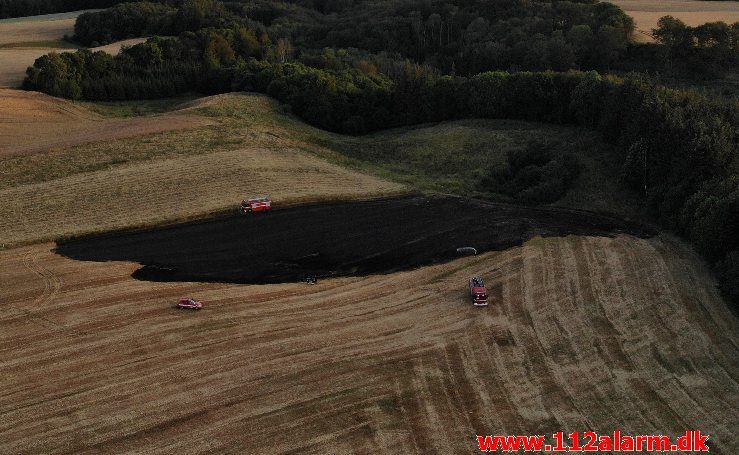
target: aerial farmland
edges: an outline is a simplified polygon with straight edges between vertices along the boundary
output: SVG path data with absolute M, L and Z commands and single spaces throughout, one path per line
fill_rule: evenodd
M 78 11 L 59 11 L 39 0 L 30 15 L 10 0 L 0 6 L 0 309 L 0 454 L 123 453 L 480 453 L 485 436 L 541 435 L 548 445 L 572 433 L 664 435 L 674 442 L 689 429 L 706 435 L 710 453 L 736 454 L 739 416 L 739 256 L 736 170 L 738 161 L 733 54 L 708 45 L 739 31 L 731 2 L 675 2 L 656 6 L 626 1 L 614 5 L 546 1 L 535 11 L 528 3 L 389 0 L 324 4 L 199 0 L 139 3 L 70 1 Z M 636 39 L 634 33 L 659 26 L 643 13 L 682 17 L 679 33 L 697 37 L 683 54 L 673 41 Z M 476 306 L 468 284 L 472 276 L 484 279 L 485 305 Z M 680 64 L 677 57 L 706 61 L 701 75 Z

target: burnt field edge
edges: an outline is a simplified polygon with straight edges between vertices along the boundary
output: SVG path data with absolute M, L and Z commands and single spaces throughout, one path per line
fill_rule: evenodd
M 474 247 L 478 253 L 501 250 L 520 245 L 537 235 L 545 237 L 573 235 L 608 236 L 627 234 L 639 237 L 650 237 L 658 232 L 652 226 L 607 215 L 569 209 L 516 206 L 468 199 L 452 196 L 430 196 L 411 195 L 366 200 L 316 203 L 280 208 L 266 214 L 228 215 L 147 229 L 112 232 L 57 241 L 56 253 L 75 260 L 94 261 L 132 261 L 142 265 L 132 277 L 152 281 L 182 281 L 260 284 L 298 281 L 309 275 L 321 277 L 362 275 L 394 272 L 451 260 L 458 258 L 457 247 Z

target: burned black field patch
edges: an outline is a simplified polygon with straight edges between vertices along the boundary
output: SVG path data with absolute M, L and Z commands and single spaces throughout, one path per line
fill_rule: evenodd
M 474 247 L 479 253 L 516 246 L 537 235 L 546 236 L 582 235 L 607 236 L 623 233 L 644 237 L 655 233 L 643 225 L 592 213 L 550 208 L 535 208 L 494 204 L 451 197 L 428 197 L 416 196 L 357 202 L 328 203 L 273 210 L 272 212 L 222 218 L 133 232 L 122 232 L 58 242 L 57 253 L 73 259 L 91 261 L 133 261 L 143 265 L 134 274 L 135 278 L 154 281 L 197 281 L 243 283 L 272 283 L 297 281 L 311 275 L 321 277 L 387 273 L 459 258 L 458 247 Z

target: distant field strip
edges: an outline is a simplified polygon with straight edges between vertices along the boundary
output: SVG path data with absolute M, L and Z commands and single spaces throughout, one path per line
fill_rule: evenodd
M 133 281 L 136 264 L 80 262 L 53 255 L 49 244 L 0 252 L 0 297 L 7 310 L 0 313 L 0 391 L 0 453 L 196 452 L 285 453 L 475 453 L 475 434 L 539 434 L 586 429 L 602 432 L 677 434 L 694 427 L 710 435 L 710 453 L 737 454 L 736 423 L 739 419 L 739 360 L 737 320 L 721 300 L 709 271 L 687 247 L 666 237 L 645 240 L 628 237 L 570 237 L 531 240 L 526 246 L 401 273 L 320 281 L 316 286 L 293 284 L 258 286 Z M 464 288 L 471 274 L 482 274 L 490 289 L 491 307 L 472 308 Z M 182 294 L 203 299 L 206 308 L 198 313 L 181 313 L 172 306 Z M 29 256 L 43 266 L 39 273 L 22 266 Z
M 0 88 L 0 158 L 4 156 L 26 155 L 60 149 L 87 143 L 114 140 L 166 131 L 199 127 L 212 124 L 212 120 L 192 115 L 164 115 L 144 118 L 118 119 L 105 118 L 76 103 L 54 98 L 34 92 L 26 92 Z
M 19 87 L 24 79 L 27 67 L 32 65 L 36 59 L 51 52 L 59 52 L 74 51 L 77 46 L 62 40 L 65 35 L 70 36 L 74 35 L 74 26 L 76 18 L 85 11 L 18 18 L 0 20 L 0 87 Z M 122 45 L 131 45 L 144 41 L 144 38 L 135 38 L 92 49 L 115 54 L 119 52 Z
M 739 2 L 733 1 L 709 1 L 687 0 L 614 0 L 611 2 L 620 7 L 635 20 L 637 30 L 641 32 L 642 40 L 652 40 L 648 37 L 657 26 L 658 21 L 661 17 L 669 15 L 677 18 L 691 26 L 695 26 L 710 22 L 722 21 L 730 24 L 739 21 Z M 638 35 L 636 39 L 641 39 Z
M 66 13 L 53 14 L 20 18 L 0 19 L 0 44 L 28 42 L 62 39 L 65 34 L 70 35 L 74 34 L 74 25 L 77 17 L 85 11 L 78 11 Z

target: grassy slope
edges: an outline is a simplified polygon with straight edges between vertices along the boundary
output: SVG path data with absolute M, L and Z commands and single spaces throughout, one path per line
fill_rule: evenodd
M 560 144 L 562 148 L 578 157 L 584 166 L 583 172 L 566 196 L 555 204 L 566 207 L 609 212 L 625 216 L 636 216 L 639 211 L 638 199 L 621 188 L 617 181 L 619 169 L 613 158 L 613 147 L 600 141 L 597 134 L 569 127 L 511 120 L 476 120 L 447 122 L 385 131 L 362 137 L 348 137 L 332 136 L 326 144 L 354 160 L 358 166 L 379 172 L 385 177 L 427 190 L 487 196 L 477 184 L 491 166 L 505 163 L 507 151 L 522 149 L 532 138 Z
M 560 143 L 581 160 L 585 168 L 571 191 L 556 205 L 632 215 L 638 212 L 638 202 L 634 195 L 626 193 L 615 178 L 619 170 L 613 158 L 613 147 L 600 141 L 597 134 L 570 127 L 512 120 L 465 120 L 394 129 L 358 137 L 333 134 L 309 126 L 282 110 L 278 104 L 258 95 L 223 95 L 203 105 L 192 97 L 146 101 L 98 103 L 83 103 L 90 110 L 108 117 L 129 117 L 162 113 L 177 110 L 210 117 L 218 121 L 219 125 L 194 131 L 178 131 L 158 134 L 154 136 L 74 147 L 61 154 L 51 154 L 35 158 L 18 157 L 0 163 L 0 188 L 20 183 L 32 183 L 105 168 L 117 164 L 234 149 L 243 145 L 272 146 L 278 140 L 292 139 L 294 145 L 341 165 L 348 166 L 424 190 L 479 195 L 478 181 L 490 166 L 504 162 L 508 151 L 522 148 L 531 138 Z
M 278 104 L 265 96 L 250 94 L 229 94 L 198 100 L 190 98 L 164 101 L 86 105 L 99 114 L 115 117 L 160 113 L 169 110 L 212 118 L 216 124 L 199 128 L 82 145 L 48 153 L 0 159 L 0 209 L 5 215 L 0 224 L 7 244 L 26 243 L 80 233 L 147 225 L 194 218 L 230 209 L 243 194 L 268 192 L 282 202 L 355 197 L 395 193 L 402 188 L 476 195 L 476 184 L 483 172 L 493 164 L 503 161 L 507 151 L 523 147 L 533 137 L 559 142 L 581 158 L 585 168 L 570 192 L 557 205 L 568 207 L 610 212 L 635 218 L 639 204 L 620 188 L 613 177 L 618 171 L 609 160 L 609 147 L 599 141 L 596 135 L 568 127 L 506 120 L 469 120 L 391 130 L 360 137 L 343 136 L 319 130 L 282 111 Z M 112 215 L 108 207 L 117 207 Z
M 181 105 L 177 113 L 209 116 L 215 124 L 188 129 L 117 140 L 107 140 L 40 154 L 0 158 L 0 245 L 9 246 L 74 235 L 165 223 L 203 217 L 231 209 L 246 195 L 268 193 L 280 204 L 314 200 L 360 198 L 397 193 L 404 190 L 401 185 L 349 170 L 305 152 L 317 148 L 304 140 L 315 130 L 278 113 L 274 102 L 264 96 L 235 94 L 213 97 Z M 126 116 L 132 107 L 106 105 L 96 110 Z M 138 105 L 137 109 L 150 112 L 158 107 Z M 76 122 L 76 117 L 72 116 L 66 122 Z

